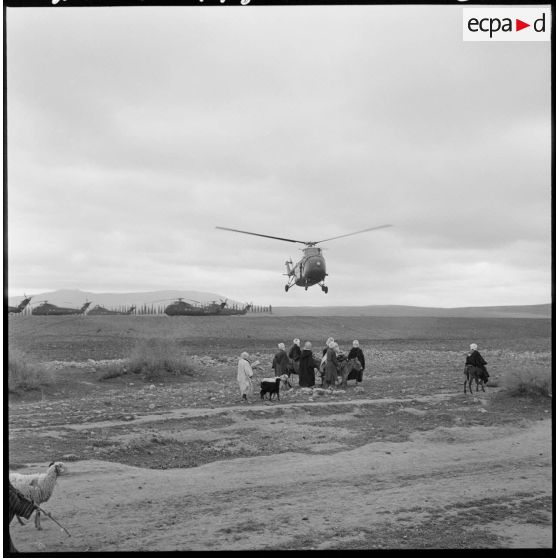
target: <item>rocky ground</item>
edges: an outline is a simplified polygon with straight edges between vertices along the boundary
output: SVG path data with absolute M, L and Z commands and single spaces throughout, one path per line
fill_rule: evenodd
M 9 343 L 45 365 L 50 378 L 36 390 L 9 393 L 9 469 L 20 472 L 44 471 L 51 460 L 63 460 L 68 468 L 44 506 L 71 534 L 70 538 L 49 518 L 43 520 L 43 530 L 15 522 L 9 527 L 17 547 L 25 552 L 80 551 L 412 549 L 552 548 L 552 399 L 547 396 L 512 396 L 513 376 L 551 372 L 550 320 L 480 320 L 313 317 L 216 319 L 197 320 L 116 316 L 60 319 L 45 318 L 9 320 Z M 368 362 L 362 385 L 352 382 L 343 390 L 300 389 L 297 384 L 281 393 L 281 401 L 261 401 L 258 392 L 243 404 L 235 381 L 238 355 L 245 349 L 262 364 L 255 370 L 255 382 L 271 373 L 270 364 L 277 342 L 290 340 L 295 336 L 312 340 L 317 348 L 332 333 L 346 349 L 354 338 L 360 339 Z M 161 339 L 188 366 L 181 375 L 120 374 L 135 351 L 154 339 Z M 485 392 L 463 393 L 463 353 L 472 339 L 479 343 L 492 375 Z
M 20 550 L 46 551 L 422 548 L 549 548 L 552 540 L 551 451 L 550 399 L 510 398 L 502 387 L 487 387 L 484 393 L 463 394 L 461 379 L 426 375 L 420 381 L 399 371 L 368 374 L 360 386 L 353 382 L 344 390 L 293 388 L 282 392 L 281 401 L 261 401 L 258 394 L 242 404 L 234 381 L 236 357 L 191 356 L 196 374 L 150 382 L 128 375 L 98 381 L 103 369 L 114 361 L 49 362 L 56 381 L 40 392 L 11 397 L 9 408 L 10 467 L 20 472 L 44 470 L 50 460 L 62 460 L 69 466 L 46 507 L 73 535 L 68 537 L 46 518 L 42 532 L 29 525 L 12 524 L 13 537 Z M 263 368 L 256 375 L 266 375 L 266 356 L 261 354 Z

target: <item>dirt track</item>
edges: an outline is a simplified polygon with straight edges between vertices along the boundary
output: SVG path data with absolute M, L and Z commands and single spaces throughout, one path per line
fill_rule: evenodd
M 129 550 L 219 550 L 281 548 L 427 548 L 433 535 L 444 548 L 444 537 L 462 547 L 515 547 L 548 548 L 552 545 L 549 488 L 551 481 L 550 420 L 541 420 L 517 426 L 485 427 L 440 427 L 424 432 L 415 432 L 407 442 L 372 442 L 350 450 L 327 454 L 285 453 L 212 462 L 196 468 L 153 470 L 94 460 L 70 462 L 71 473 L 63 477 L 47 506 L 72 534 L 70 539 L 46 518 L 43 532 L 36 532 L 32 526 L 12 525 L 13 537 L 20 550 L 78 551 Z M 186 409 L 174 411 L 186 415 L 195 412 Z M 240 416 L 248 407 L 231 411 Z M 204 412 L 219 413 L 221 409 L 208 409 Z

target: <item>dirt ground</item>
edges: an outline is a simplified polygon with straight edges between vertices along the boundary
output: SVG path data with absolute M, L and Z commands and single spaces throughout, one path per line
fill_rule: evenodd
M 99 381 L 102 360 L 85 359 L 49 360 L 54 382 L 40 390 L 9 395 L 9 469 L 20 472 L 44 471 L 51 460 L 64 461 L 69 471 L 59 479 L 52 498 L 43 506 L 72 534 L 69 538 L 52 520 L 42 517 L 43 530 L 37 531 L 30 520 L 24 527 L 14 521 L 9 529 L 18 550 L 32 552 L 208 550 L 405 549 L 438 548 L 551 548 L 553 544 L 552 489 L 552 400 L 547 397 L 511 397 L 495 373 L 485 392 L 463 393 L 461 354 L 449 347 L 438 350 L 408 345 L 397 349 L 377 343 L 361 385 L 350 382 L 346 390 L 301 389 L 296 384 L 281 393 L 281 401 L 263 402 L 256 392 L 247 403 L 241 403 L 236 384 L 236 351 L 231 347 L 189 355 L 196 371 L 190 376 L 161 378 L 148 382 L 131 374 Z M 488 362 L 529 362 L 543 354 L 484 352 Z M 267 374 L 272 351 L 262 351 L 255 381 Z M 427 370 L 421 360 L 441 363 L 439 368 Z

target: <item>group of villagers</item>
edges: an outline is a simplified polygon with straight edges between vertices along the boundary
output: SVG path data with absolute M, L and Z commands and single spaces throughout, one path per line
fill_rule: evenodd
M 271 367 L 274 371 L 276 377 L 294 374 L 298 375 L 299 387 L 312 387 L 316 385 L 316 380 L 318 376 L 321 382 L 320 387 L 332 389 L 338 385 L 341 368 L 345 361 L 356 358 L 361 362 L 362 369 L 356 379 L 358 383 L 362 382 L 365 365 L 365 358 L 358 340 L 354 340 L 351 349 L 347 355 L 333 338 L 329 336 L 319 358 L 314 354 L 310 340 L 305 342 L 302 349 L 300 339 L 295 338 L 288 352 L 284 343 L 278 343 L 278 352 L 274 355 Z M 248 352 L 242 352 L 238 364 L 237 380 L 243 401 L 253 392 L 252 381 L 253 371 L 252 367 L 258 365 L 259 361 L 251 362 Z
M 300 387 L 311 387 L 315 386 L 317 375 L 321 380 L 321 387 L 330 388 L 337 386 L 339 379 L 339 372 L 345 361 L 356 358 L 360 361 L 362 368 L 357 379 L 358 384 L 362 381 L 365 364 L 364 355 L 358 340 L 354 340 L 350 352 L 346 355 L 332 337 L 328 337 L 320 359 L 316 358 L 312 350 L 312 345 L 310 341 L 306 341 L 302 350 L 298 338 L 294 339 L 291 347 L 287 353 L 284 342 L 278 344 L 278 352 L 273 356 L 272 367 L 276 376 L 298 374 Z M 238 364 L 237 380 L 243 401 L 253 392 L 252 383 L 253 372 L 252 367 L 258 365 L 258 361 L 250 362 L 250 355 L 246 352 L 242 352 Z M 484 383 L 488 382 L 489 375 L 486 367 L 487 363 L 479 352 L 477 344 L 472 343 L 466 357 L 465 373 L 469 367 L 479 369 L 480 375 Z

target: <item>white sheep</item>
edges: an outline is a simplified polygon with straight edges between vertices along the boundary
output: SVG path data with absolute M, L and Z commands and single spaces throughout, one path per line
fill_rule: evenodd
M 50 462 L 47 473 L 9 473 L 9 479 L 13 486 L 19 490 L 24 496 L 38 505 L 49 500 L 53 492 L 56 481 L 58 476 L 67 472 L 66 466 L 61 462 Z M 40 511 L 36 509 L 35 521 L 35 525 L 37 529 L 41 530 L 40 521 Z M 22 523 L 20 518 L 17 519 Z

